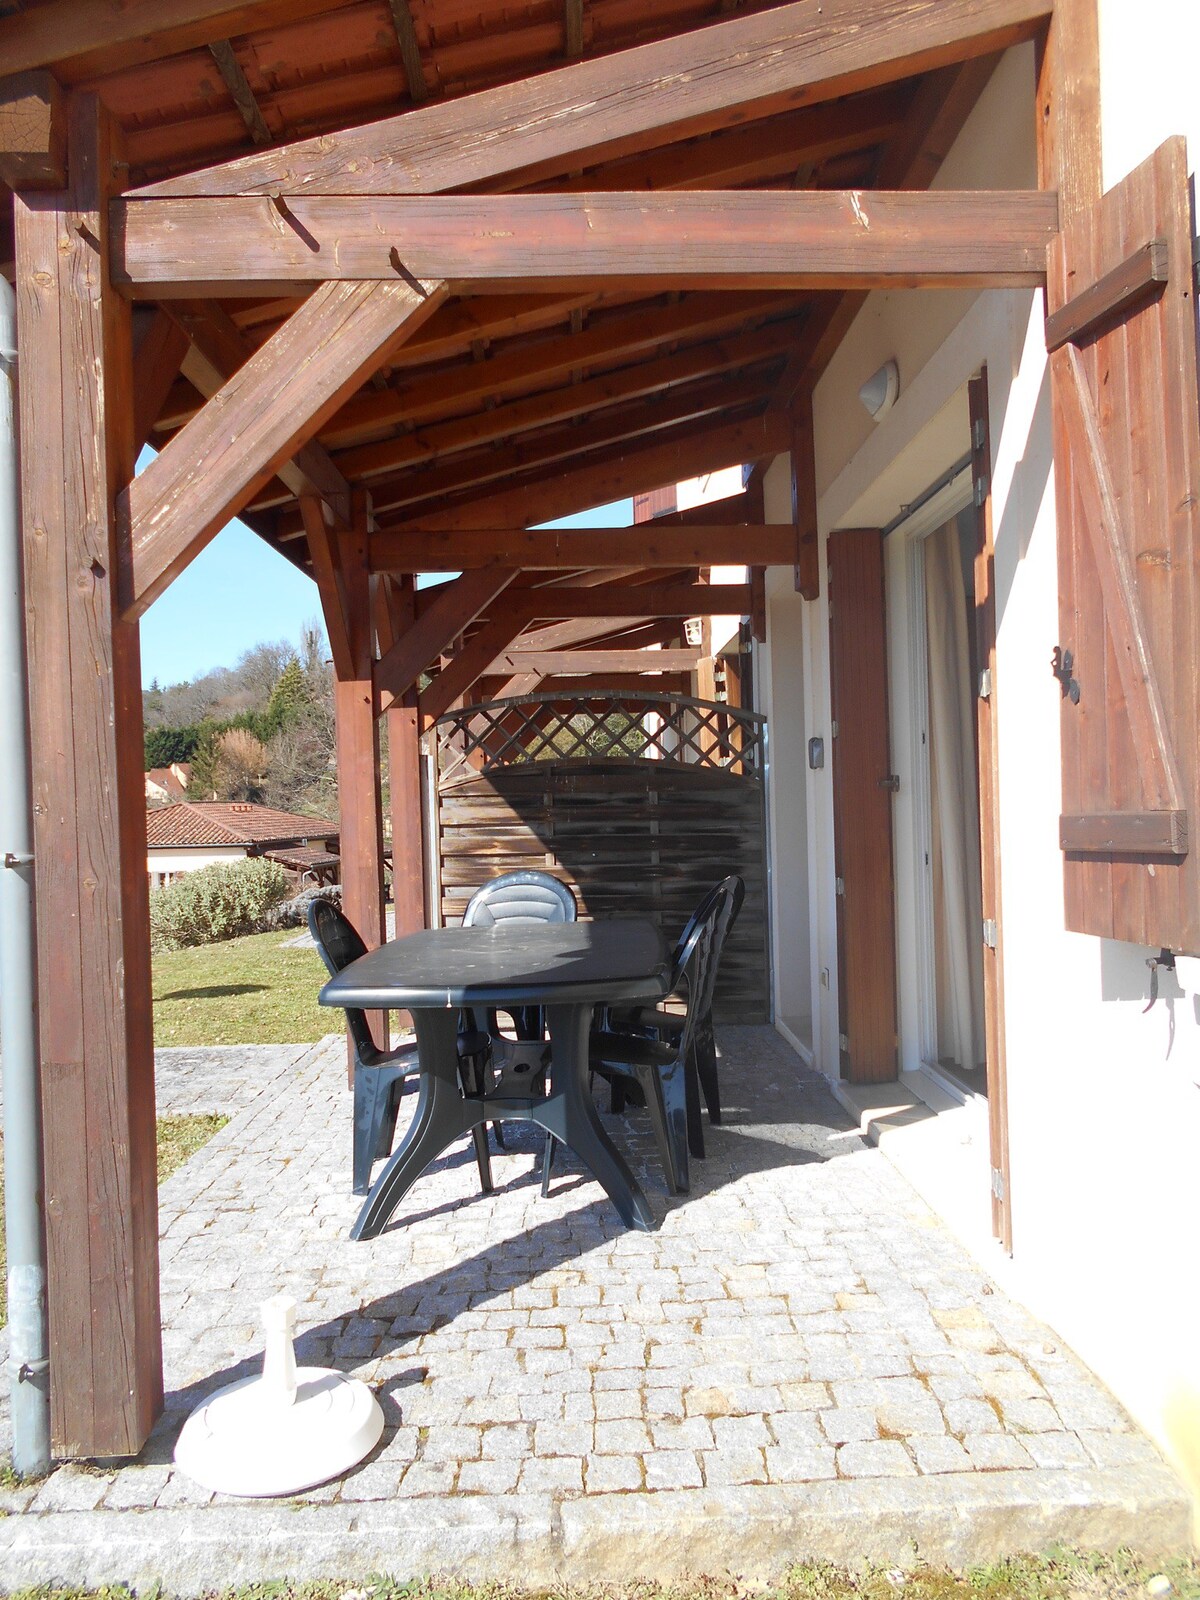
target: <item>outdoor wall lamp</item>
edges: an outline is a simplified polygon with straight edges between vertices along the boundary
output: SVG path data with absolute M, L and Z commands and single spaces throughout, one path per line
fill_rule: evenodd
M 900 381 L 898 363 L 893 359 L 888 361 L 873 374 L 859 390 L 859 400 L 875 422 L 880 421 L 893 406 L 898 396 Z

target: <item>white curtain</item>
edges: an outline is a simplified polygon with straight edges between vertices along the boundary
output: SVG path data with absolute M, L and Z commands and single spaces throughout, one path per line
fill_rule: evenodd
M 971 1070 L 985 1063 L 983 1001 L 982 910 L 979 846 L 979 814 L 974 731 L 974 697 L 968 643 L 969 622 L 957 525 L 951 521 L 926 539 L 924 548 L 928 651 L 929 740 L 932 813 L 932 864 L 934 905 L 938 1058 Z

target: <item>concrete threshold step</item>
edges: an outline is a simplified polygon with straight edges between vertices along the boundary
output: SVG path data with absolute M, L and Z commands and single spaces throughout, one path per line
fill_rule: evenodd
M 1126 1547 L 1150 1559 L 1189 1548 L 1189 1507 L 1178 1482 L 1165 1466 L 1142 1464 L 1129 1468 L 977 1472 L 908 1479 L 841 1480 L 782 1486 L 598 1494 L 561 1500 L 539 1495 L 416 1497 L 353 1503 L 223 1502 L 195 1508 L 30 1513 L 0 1519 L 0 1587 L 7 1591 L 44 1583 L 91 1586 L 119 1580 L 138 1591 L 154 1581 L 178 1596 L 255 1580 L 359 1579 L 379 1572 L 401 1581 L 432 1574 L 533 1585 L 644 1578 L 661 1581 L 730 1572 L 758 1581 L 780 1575 L 791 1563 L 817 1559 L 851 1566 L 865 1559 L 889 1565 L 912 1558 L 958 1567 L 1059 1544 L 1104 1552 Z

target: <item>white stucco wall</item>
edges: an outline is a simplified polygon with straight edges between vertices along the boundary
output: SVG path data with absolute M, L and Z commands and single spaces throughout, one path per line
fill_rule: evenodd
M 213 847 L 190 849 L 148 848 L 148 870 L 151 875 L 164 875 L 171 876 L 196 870 L 214 864 L 222 864 L 246 858 L 246 849 L 241 846 Z
M 1057 821 L 1060 808 L 1059 693 L 1047 667 L 1058 629 L 1053 479 L 1041 294 L 993 292 L 982 296 L 876 295 L 867 304 L 816 393 L 820 527 L 883 524 L 965 449 L 965 381 L 986 362 L 993 438 L 998 611 L 997 677 L 1006 1039 L 1014 1260 L 990 1263 L 1082 1355 L 1177 1461 L 1200 1494 L 1200 1277 L 1194 1268 L 1200 1205 L 1200 960 L 1180 960 L 1177 981 L 1147 1015 L 1147 951 L 1065 932 Z M 1172 132 L 1190 134 L 1193 160 L 1200 147 L 1200 100 L 1193 83 L 1200 57 L 1200 7 L 1192 0 L 1101 0 L 1105 180 L 1110 185 Z M 1033 182 L 1033 54 L 1028 46 L 1007 56 L 938 178 L 943 187 Z M 770 587 L 772 751 L 796 746 L 807 732 L 829 734 L 825 600 L 806 607 L 802 626 L 778 579 Z M 837 968 L 829 773 L 806 785 L 815 1060 L 831 1077 L 837 1074 L 836 993 L 820 989 L 818 973 Z M 856 389 L 889 356 L 900 359 L 903 389 L 894 411 L 877 427 L 865 419 Z M 799 875 L 780 862 L 791 832 L 774 825 L 777 882 Z M 809 677 L 800 690 L 791 688 L 798 649 Z

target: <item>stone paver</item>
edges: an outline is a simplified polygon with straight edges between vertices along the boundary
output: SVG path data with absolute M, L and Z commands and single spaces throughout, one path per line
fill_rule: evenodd
M 388 1423 L 379 1447 L 358 1471 L 292 1501 L 292 1573 L 455 1570 L 461 1551 L 489 1550 L 489 1575 L 589 1577 L 643 1550 L 648 1573 L 693 1529 L 688 1562 L 716 1549 L 724 1566 L 795 1558 L 796 1515 L 833 1550 L 886 1554 L 889 1528 L 951 1558 L 973 1515 L 977 1555 L 1073 1535 L 1159 1542 L 1187 1526 L 1186 1500 L 1150 1444 L 1057 1338 L 999 1292 L 880 1153 L 861 1142 L 824 1086 L 768 1028 L 722 1030 L 726 1120 L 704 1130 L 708 1152 L 687 1199 L 667 1199 L 644 1115 L 606 1119 L 660 1220 L 654 1234 L 625 1232 L 602 1192 L 568 1155 L 559 1159 L 549 1200 L 539 1199 L 540 1134 L 512 1123 L 493 1161 L 495 1193 L 482 1197 L 468 1147 L 456 1148 L 412 1189 L 384 1236 L 362 1245 L 346 1238 L 359 1204 L 349 1192 L 350 1110 L 341 1039 L 306 1048 L 158 1053 L 159 1097 L 163 1110 L 227 1110 L 233 1120 L 159 1191 L 167 1410 L 140 1461 L 103 1475 L 63 1466 L 0 1520 L 0 1566 L 16 1580 L 128 1578 L 170 1570 L 182 1586 L 280 1574 L 271 1534 L 279 1508 L 213 1500 L 172 1468 L 173 1445 L 186 1414 L 215 1388 L 258 1370 L 260 1300 L 281 1292 L 297 1299 L 300 1360 L 356 1373 L 377 1390 Z M 218 1566 L 233 1541 L 241 1566 Z

